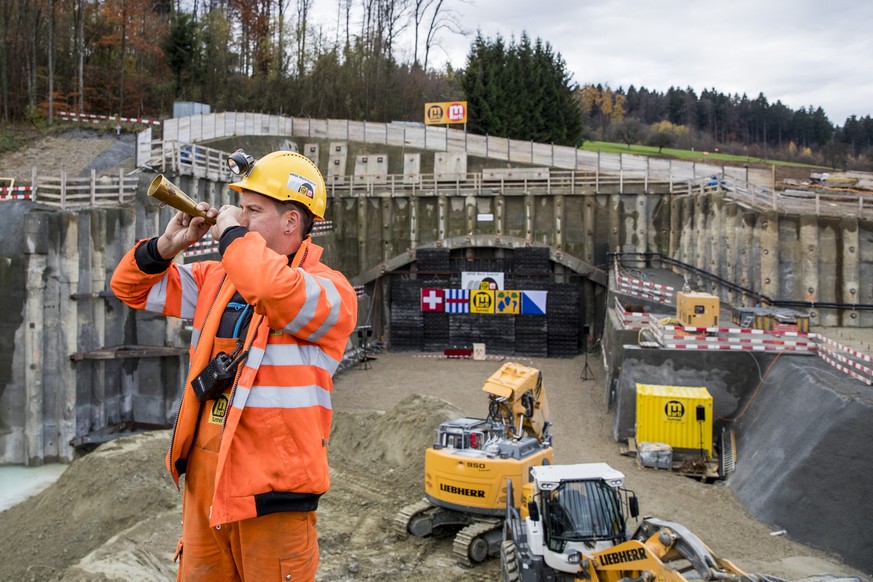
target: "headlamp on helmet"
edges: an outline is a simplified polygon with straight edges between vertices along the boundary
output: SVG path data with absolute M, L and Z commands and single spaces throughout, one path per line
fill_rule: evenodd
M 237 176 L 248 176 L 254 166 L 254 157 L 246 153 L 241 149 L 237 149 L 227 160 L 227 164 L 231 172 L 232 173 Z

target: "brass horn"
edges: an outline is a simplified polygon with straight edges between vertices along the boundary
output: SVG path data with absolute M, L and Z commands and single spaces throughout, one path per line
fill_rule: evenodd
M 196 208 L 197 203 L 171 182 L 162 175 L 158 175 L 152 181 L 148 189 L 148 195 L 156 199 L 162 203 L 170 206 L 191 216 L 196 216 L 204 218 L 206 223 L 213 226 L 216 222 L 215 218 L 208 217 L 205 212 Z

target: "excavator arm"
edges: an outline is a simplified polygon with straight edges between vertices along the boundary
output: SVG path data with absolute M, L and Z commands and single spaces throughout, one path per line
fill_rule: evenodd
M 513 438 L 528 436 L 536 438 L 540 442 L 549 441 L 550 414 L 541 372 L 537 369 L 514 363 L 508 363 L 486 380 L 482 390 L 490 394 L 489 419 L 504 424 L 510 431 Z

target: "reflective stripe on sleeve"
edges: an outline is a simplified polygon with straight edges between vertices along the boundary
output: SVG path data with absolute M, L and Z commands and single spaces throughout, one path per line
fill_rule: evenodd
M 198 288 L 189 265 L 180 265 L 177 270 L 179 274 L 182 292 L 181 303 L 179 307 L 179 317 L 186 319 L 193 319 L 198 295 Z M 164 313 L 167 301 L 167 288 L 169 277 L 169 273 L 163 276 L 158 282 L 153 285 L 149 292 L 145 307 L 146 311 L 157 313 Z
M 299 268 L 297 269 L 304 278 L 305 294 L 306 296 L 303 305 L 298 313 L 283 330 L 293 335 L 307 325 L 315 315 L 320 294 L 320 288 L 316 280 L 313 276 Z
M 238 386 L 234 395 L 233 408 L 263 408 L 292 409 L 307 408 L 315 406 L 319 406 L 329 410 L 332 408 L 330 392 L 322 387 L 314 385 L 294 387 L 260 386 L 250 389 Z
M 164 275 L 159 281 L 152 286 L 149 292 L 145 307 L 146 311 L 157 313 L 163 313 L 166 302 L 166 290 L 168 275 Z
M 315 277 L 323 286 L 327 300 L 330 306 L 330 311 L 324 322 L 311 334 L 307 338 L 308 341 L 317 341 L 335 325 L 339 318 L 341 301 L 340 296 L 333 281 L 323 277 Z
M 256 351 L 261 352 L 256 356 L 259 365 L 282 366 L 312 366 L 327 371 L 331 376 L 336 372 L 339 362 L 329 356 L 317 345 L 277 344 L 268 344 L 265 351 L 255 348 L 251 348 L 249 360 L 246 364 L 254 368 L 255 366 L 250 363 Z
M 182 292 L 180 311 L 180 317 L 184 319 L 193 319 L 196 307 L 199 291 L 191 269 L 191 265 L 179 265 L 177 269 L 180 277 Z

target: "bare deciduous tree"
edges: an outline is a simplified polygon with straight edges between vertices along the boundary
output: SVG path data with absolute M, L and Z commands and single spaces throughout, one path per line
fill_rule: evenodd
M 438 36 L 441 31 L 445 30 L 455 34 L 465 34 L 465 31 L 461 24 L 458 14 L 455 11 L 443 8 L 444 0 L 425 0 L 425 12 L 432 7 L 427 30 L 425 36 L 424 59 L 422 65 L 423 69 L 427 70 L 428 62 L 432 48 L 438 45 Z M 418 27 L 416 27 L 416 55 L 418 47 Z
M 297 65 L 296 69 L 298 78 L 302 78 L 305 72 L 306 54 L 306 41 L 308 30 L 309 15 L 311 10 L 312 0 L 297 0 L 297 23 L 296 30 L 297 52 Z

